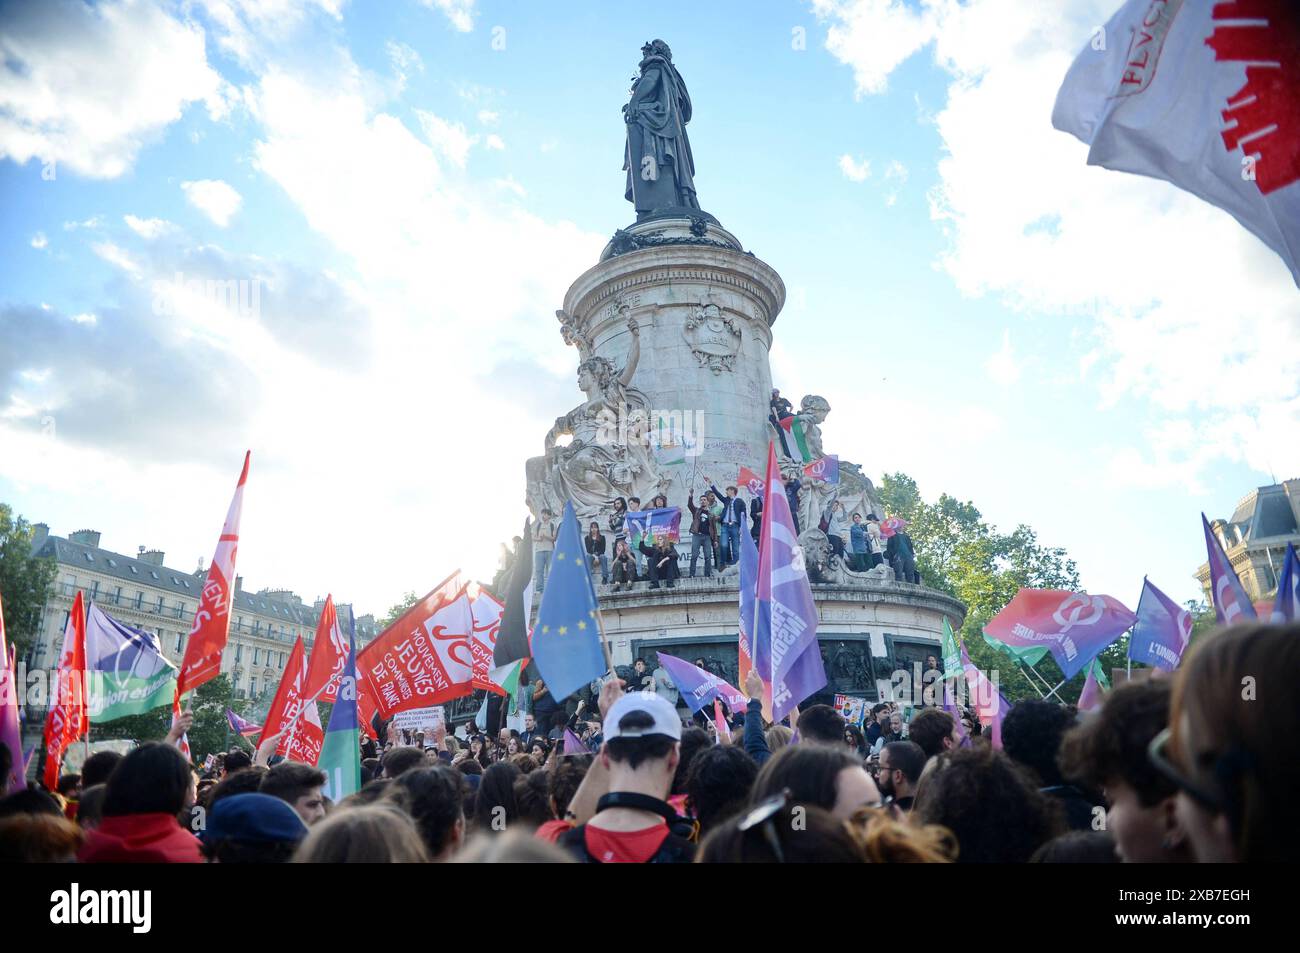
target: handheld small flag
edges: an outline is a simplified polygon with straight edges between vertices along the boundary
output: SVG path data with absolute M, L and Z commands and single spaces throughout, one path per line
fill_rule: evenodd
M 1211 585 L 1211 594 L 1218 622 L 1223 625 L 1231 625 L 1238 621 L 1257 618 L 1256 610 L 1246 594 L 1221 545 L 1204 514 L 1202 514 L 1203 527 L 1206 543 Z
M 515 660 L 490 670 L 487 675 L 488 690 L 509 698 L 508 715 L 516 715 L 518 707 L 518 695 L 521 676 L 528 663 L 528 658 Z
M 816 480 L 824 481 L 829 484 L 836 485 L 840 483 L 839 464 L 839 458 L 835 455 L 826 455 L 804 466 L 803 471 L 806 475 Z
M 563 746 L 562 755 L 565 756 L 579 754 L 590 754 L 589 750 L 575 732 L 566 727 L 563 736 Z
M 85 696 L 85 615 L 82 591 L 78 590 L 66 624 L 63 644 L 58 663 L 44 734 L 46 757 L 43 779 L 47 790 L 57 790 L 61 763 L 68 748 L 88 731 L 89 722 Z
M 742 466 L 739 471 L 738 478 L 738 485 L 746 489 L 751 497 L 761 497 L 764 493 L 764 479 L 756 473 L 747 467 Z
M 779 424 L 785 435 L 784 445 L 788 450 L 791 457 L 802 463 L 811 463 L 814 458 L 801 419 L 796 415 L 779 420 Z
M 1269 621 L 1274 624 L 1282 624 L 1300 619 L 1300 559 L 1293 544 L 1288 543 L 1285 558 L 1283 571 L 1280 577 L 1275 603 Z
M 1178 665 L 1189 643 L 1193 625 L 1191 613 L 1180 607 L 1148 580 L 1144 579 L 1144 584 L 1137 608 L 1137 620 L 1131 632 L 1127 654 L 1131 660 L 1172 672 Z
M 744 711 L 748 700 L 744 695 L 720 677 L 680 658 L 660 651 L 657 655 L 660 664 L 674 681 L 682 697 L 693 713 L 697 713 L 711 700 L 723 698 L 732 710 Z
M 348 650 L 328 725 L 321 748 L 318 766 L 327 778 L 323 793 L 335 804 L 360 789 L 361 775 L 357 697 L 357 659 L 355 645 L 355 624 L 349 611 Z
M 226 713 L 227 720 L 233 732 L 246 739 L 251 739 L 262 733 L 263 726 L 254 724 L 244 719 L 228 707 Z
M 532 637 L 533 659 L 552 696 L 558 703 L 583 686 L 603 676 L 609 667 L 600 639 L 597 604 L 591 574 L 588 570 L 578 522 L 571 503 L 566 503 Z
M 1109 690 L 1110 684 L 1099 659 L 1094 659 L 1088 666 L 1086 678 L 1076 707 L 1078 711 L 1091 711 L 1101 707 L 1103 700 L 1103 693 Z

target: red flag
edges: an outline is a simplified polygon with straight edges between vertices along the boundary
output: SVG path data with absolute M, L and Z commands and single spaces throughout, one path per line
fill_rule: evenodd
M 347 661 L 349 647 L 346 639 L 339 626 L 336 612 L 331 595 L 327 596 L 317 627 L 304 687 L 303 694 L 306 698 L 334 703 L 336 699 L 338 684 Z
M 314 764 L 318 758 L 323 741 L 323 734 L 317 717 L 314 725 L 308 710 L 310 699 L 303 690 L 307 674 L 307 660 L 303 642 L 300 636 L 295 643 L 265 720 L 262 733 L 258 739 L 258 746 L 268 737 L 278 732 L 283 733 L 276 746 L 276 753 L 297 761 Z
M 398 711 L 437 704 L 472 693 L 473 657 L 470 644 L 473 627 L 473 619 L 467 592 L 456 571 L 385 630 L 358 656 L 358 688 L 372 700 L 380 716 L 386 719 Z
M 44 732 L 46 755 L 44 782 L 47 790 L 57 790 L 60 767 L 65 753 L 72 744 L 87 733 L 89 725 L 85 694 L 85 617 L 82 591 L 78 591 L 68 618 Z
M 717 736 L 716 743 L 722 745 L 729 744 L 730 732 L 727 725 L 723 710 L 722 702 L 720 698 L 715 697 L 714 702 L 714 716 L 715 728 Z
M 186 645 L 185 655 L 177 679 L 175 697 L 178 701 L 182 695 L 198 687 L 219 674 L 222 654 L 227 641 L 233 590 L 243 492 L 249 469 L 251 452 L 246 454 L 243 467 L 203 589 Z
M 469 598 L 473 625 L 473 636 L 470 643 L 473 655 L 472 684 L 473 689 L 485 689 L 504 694 L 500 687 L 491 682 L 488 674 L 494 667 L 494 651 L 505 605 L 491 592 L 475 583 L 470 583 L 467 589 Z
M 759 497 L 763 495 L 765 484 L 764 479 L 747 467 L 741 466 L 738 477 L 738 484 L 746 489 L 751 497 Z

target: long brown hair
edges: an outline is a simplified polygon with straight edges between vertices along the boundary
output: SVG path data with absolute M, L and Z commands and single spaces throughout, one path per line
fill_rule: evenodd
M 1300 707 L 1296 694 L 1300 679 L 1300 625 L 1276 626 L 1249 624 L 1220 629 L 1195 645 L 1176 675 L 1170 714 L 1171 736 L 1170 753 L 1182 769 L 1221 794 L 1239 861 L 1294 861 L 1300 851 L 1300 826 L 1295 823 L 1295 806 L 1300 785 Z

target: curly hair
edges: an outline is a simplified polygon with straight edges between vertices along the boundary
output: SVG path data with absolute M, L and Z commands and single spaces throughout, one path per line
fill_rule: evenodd
M 1075 708 L 1039 699 L 1031 699 L 1016 703 L 1005 716 L 1002 726 L 1002 740 L 1006 754 L 1035 773 L 1041 786 L 1056 786 L 1064 783 L 1057 760 L 1063 737 L 1076 724 L 1077 714 Z
M 924 778 L 913 811 L 913 819 L 946 827 L 955 835 L 959 847 L 958 862 L 1026 863 L 1037 848 L 1066 829 L 1058 804 L 1039 790 L 1036 781 L 1027 770 L 993 748 L 970 748 L 948 753 L 937 761 L 933 773 Z
M 937 825 L 914 825 L 900 822 L 882 809 L 864 807 L 858 809 L 849 819 L 849 828 L 855 834 L 869 862 L 876 863 L 952 863 L 958 855 L 958 844 L 951 830 Z
M 1066 734 L 1062 742 L 1058 761 L 1064 777 L 1099 788 L 1119 780 L 1133 788 L 1142 806 L 1151 807 L 1174 795 L 1177 788 L 1154 768 L 1147 755 L 1148 743 L 1168 724 L 1172 691 L 1171 682 L 1166 678 L 1118 686 L 1110 693 L 1100 710 Z

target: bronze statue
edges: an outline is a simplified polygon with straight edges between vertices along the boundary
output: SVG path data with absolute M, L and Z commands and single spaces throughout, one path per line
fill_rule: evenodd
M 656 39 L 642 47 L 639 77 L 635 77 L 630 100 L 623 108 L 627 131 L 624 168 L 627 172 L 625 198 L 634 203 L 638 222 L 658 211 L 673 209 L 700 209 L 694 186 L 694 164 L 685 127 L 692 115 L 691 101 L 683 79 L 672 63 L 670 48 L 661 40 Z

